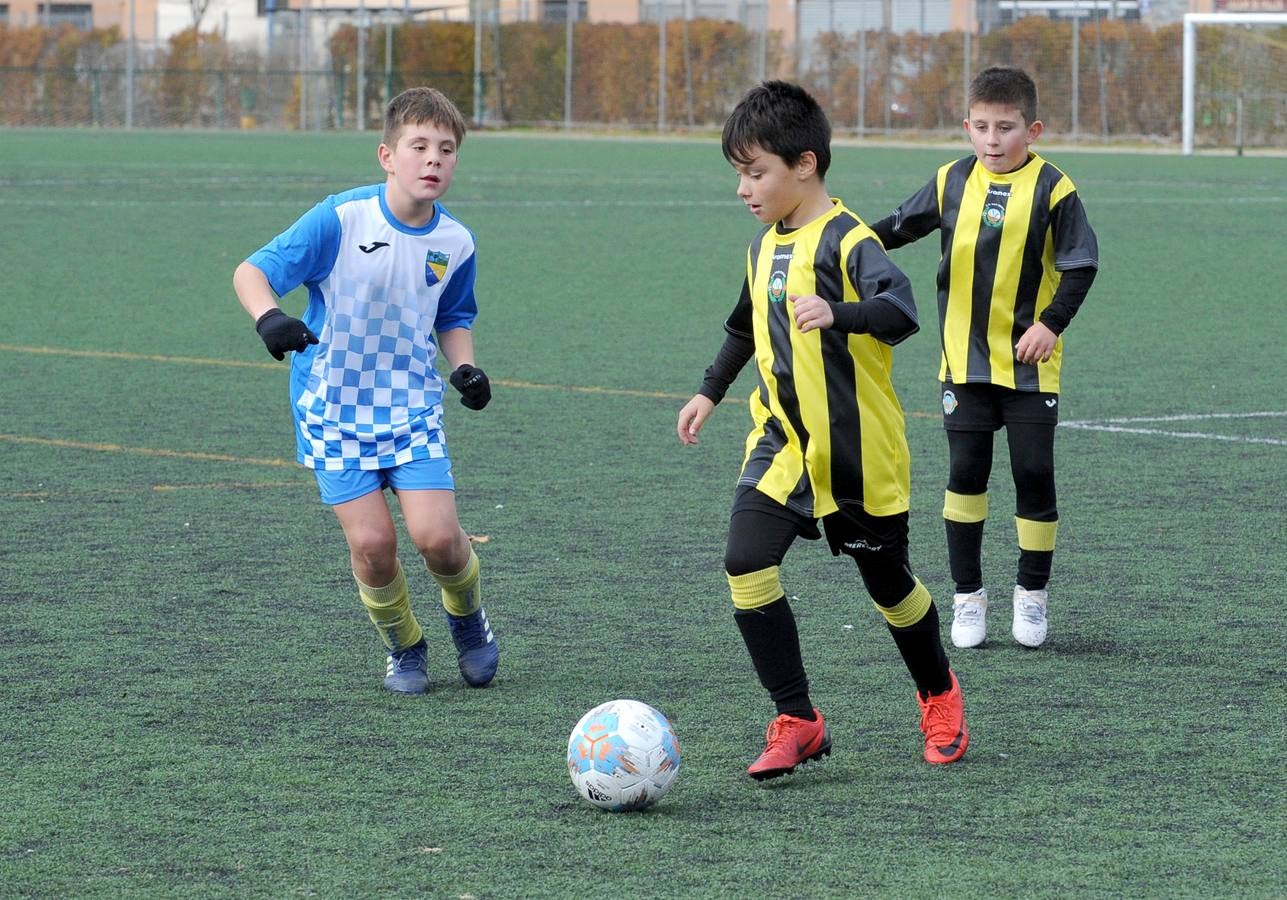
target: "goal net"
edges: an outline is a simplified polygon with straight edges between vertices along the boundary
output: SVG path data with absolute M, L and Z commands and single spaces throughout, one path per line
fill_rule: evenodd
M 1287 147 L 1287 13 L 1273 13 L 1235 13 L 1185 14 L 1183 30 L 1183 153 L 1190 154 L 1199 148 L 1234 148 L 1241 152 L 1244 147 Z

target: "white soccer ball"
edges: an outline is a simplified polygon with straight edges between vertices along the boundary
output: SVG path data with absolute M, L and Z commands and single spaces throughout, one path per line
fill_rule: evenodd
M 641 810 L 654 804 L 670 790 L 678 774 L 681 760 L 677 739 L 667 718 L 651 706 L 635 700 L 617 699 L 600 705 L 587 712 L 574 727 L 568 740 L 567 761 L 570 776 L 580 795 L 593 805 L 615 812 Z

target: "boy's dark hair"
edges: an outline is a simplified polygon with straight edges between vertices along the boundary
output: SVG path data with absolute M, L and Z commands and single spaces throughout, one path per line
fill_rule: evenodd
M 458 146 L 463 143 L 466 129 L 465 119 L 455 104 L 437 89 L 426 87 L 416 87 L 405 90 L 390 101 L 386 109 L 383 133 L 381 141 L 391 148 L 395 146 L 405 125 L 429 122 L 452 131 Z
M 1026 72 L 1019 68 L 1007 66 L 993 66 L 983 70 L 971 82 L 968 94 L 968 103 L 971 108 L 977 103 L 984 103 L 1011 106 L 1018 109 L 1025 120 L 1025 124 L 1030 125 L 1037 120 L 1038 94 L 1036 84 Z
M 826 115 L 813 97 L 800 86 L 779 80 L 764 82 L 750 89 L 737 105 L 724 126 L 722 137 L 723 154 L 730 163 L 745 165 L 749 163 L 753 149 L 758 148 L 778 156 L 789 166 L 794 166 L 805 152 L 812 151 L 816 157 L 818 178 L 823 180 L 831 160 L 831 127 Z

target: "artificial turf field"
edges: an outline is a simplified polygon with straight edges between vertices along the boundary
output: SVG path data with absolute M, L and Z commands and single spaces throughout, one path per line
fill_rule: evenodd
M 404 542 L 403 560 L 430 643 L 430 694 L 417 698 L 382 692 L 383 654 L 355 594 L 340 528 L 293 457 L 285 365 L 269 358 L 229 287 L 233 267 L 324 195 L 376 179 L 375 136 L 6 131 L 0 134 L 0 306 L 0 811 L 0 896 L 849 897 L 1281 896 L 1287 868 L 1284 768 L 1284 586 L 1287 582 L 1286 160 L 1044 151 L 1076 180 L 1101 244 L 1101 274 L 1067 336 L 1057 457 L 1061 521 L 1047 645 L 1028 652 L 1009 638 L 1013 493 L 1002 439 L 994 468 L 984 570 L 996 603 L 986 648 L 948 651 L 965 690 L 972 745 L 960 765 L 925 765 L 912 684 L 851 563 L 800 541 L 784 565 L 814 690 L 836 741 L 831 758 L 763 786 L 745 778 L 771 714 L 735 628 L 721 563 L 728 508 L 749 423 L 745 374 L 692 449 L 677 444 L 674 418 L 718 348 L 756 223 L 742 207 L 717 142 L 470 135 L 447 204 L 479 236 L 478 360 L 494 380 L 493 404 L 476 414 L 449 400 L 447 422 L 463 526 L 481 542 L 484 599 L 502 648 L 501 674 L 482 692 L 461 683 L 432 583 Z M 650 702 L 672 717 L 684 754 L 676 788 L 652 811 L 613 816 L 576 797 L 563 764 L 567 733 L 586 708 L 620 695 Z M 936 239 L 894 253 L 916 287 L 923 329 L 894 352 L 913 459 L 912 564 L 951 618 L 941 510 L 947 456 L 938 403 L 933 279 Z M 944 148 L 837 147 L 828 187 L 867 220 L 879 219 L 967 145 Z M 302 291 L 282 303 L 298 315 Z

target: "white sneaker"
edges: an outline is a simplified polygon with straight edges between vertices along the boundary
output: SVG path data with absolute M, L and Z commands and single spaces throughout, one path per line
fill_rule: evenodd
M 987 595 L 985 587 L 970 593 L 954 593 L 953 612 L 953 620 L 951 628 L 951 638 L 954 645 L 960 648 L 973 648 L 982 644 L 986 637 L 986 621 Z
M 1047 634 L 1047 613 L 1048 591 L 1044 589 L 1038 590 L 1028 590 L 1016 585 L 1013 600 L 1013 621 L 1012 630 L 1015 640 L 1022 645 L 1033 648 L 1038 647 L 1044 642 Z

